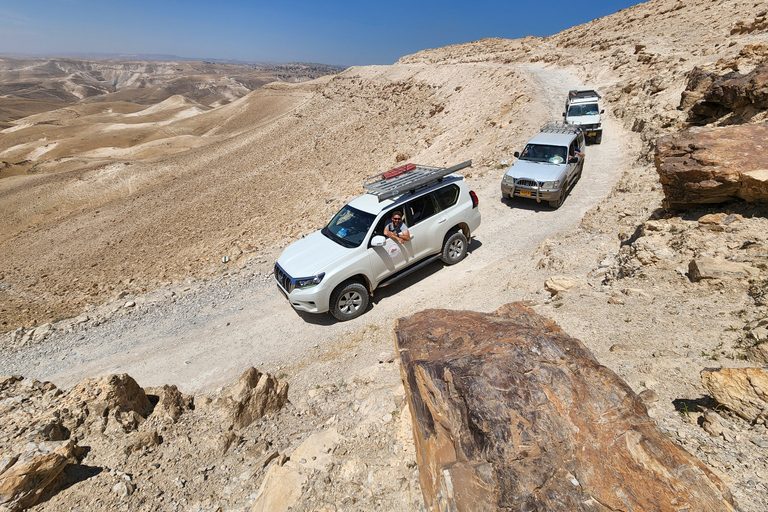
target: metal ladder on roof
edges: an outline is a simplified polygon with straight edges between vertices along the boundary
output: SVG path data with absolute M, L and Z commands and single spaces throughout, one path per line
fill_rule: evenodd
M 471 166 L 471 159 L 462 163 L 449 167 L 436 167 L 423 165 L 409 164 L 400 167 L 368 178 L 364 181 L 363 188 L 378 198 L 379 202 L 410 192 L 438 181 L 444 177 L 461 169 Z

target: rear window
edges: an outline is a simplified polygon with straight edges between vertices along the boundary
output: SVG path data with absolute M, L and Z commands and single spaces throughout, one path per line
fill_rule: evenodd
M 454 205 L 458 201 L 460 190 L 458 186 L 453 184 L 434 192 L 434 194 L 441 210 L 444 210 Z

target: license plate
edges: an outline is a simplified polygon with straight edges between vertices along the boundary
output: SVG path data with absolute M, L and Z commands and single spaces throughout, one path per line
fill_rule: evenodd
M 587 136 L 596 136 L 596 132 L 587 132 Z
M 525 197 L 531 197 L 531 192 L 529 191 L 520 191 L 520 196 Z

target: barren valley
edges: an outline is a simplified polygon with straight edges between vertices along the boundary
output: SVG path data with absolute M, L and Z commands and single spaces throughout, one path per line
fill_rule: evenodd
M 768 430 L 723 410 L 723 428 L 714 434 L 702 427 L 709 402 L 699 374 L 705 367 L 763 367 L 766 354 L 755 347 L 765 329 L 768 244 L 765 205 L 740 202 L 676 211 L 663 209 L 664 194 L 653 161 L 657 138 L 689 128 L 688 107 L 683 101 L 692 69 L 748 73 L 768 59 L 766 8 L 757 2 L 653 0 L 546 38 L 490 39 L 419 52 L 392 65 L 359 67 L 299 83 L 271 82 L 226 101 L 179 92 L 158 102 L 136 103 L 117 96 L 108 102 L 76 101 L 12 120 L 0 135 L 0 321 L 2 325 L 0 375 L 22 375 L 25 380 L 5 385 L 36 389 L 33 378 L 69 389 L 87 378 L 126 373 L 147 389 L 173 383 L 184 394 L 219 397 L 251 366 L 289 384 L 287 406 L 230 435 L 197 408 L 157 427 L 164 441 L 143 450 L 120 449 L 120 432 L 92 438 L 82 468 L 61 491 L 47 496 L 29 510 L 267 510 L 269 498 L 278 510 L 423 510 L 410 423 L 393 342 L 394 321 L 430 307 L 490 312 L 509 302 L 522 301 L 578 339 L 643 397 L 650 416 L 664 432 L 722 477 L 742 511 L 768 510 Z M 464 262 L 447 268 L 437 263 L 375 294 L 371 309 L 360 318 L 344 323 L 294 312 L 270 279 L 274 261 L 288 244 L 321 227 L 348 200 L 361 193 L 363 179 L 405 162 L 445 166 L 472 159 L 464 178 L 478 194 L 483 219 Z M 588 146 L 583 176 L 558 211 L 542 203 L 501 200 L 499 184 L 513 154 L 548 121 L 559 120 L 568 90 L 586 86 L 601 92 L 607 110 L 602 144 Z M 749 267 L 749 276 L 694 281 L 688 264 L 699 257 L 719 257 Z M 713 121 L 712 125 L 765 123 L 765 107 Z M 282 484 L 266 477 L 273 451 L 289 458 Z M 571 282 L 569 291 L 552 295 L 543 284 L 555 275 Z

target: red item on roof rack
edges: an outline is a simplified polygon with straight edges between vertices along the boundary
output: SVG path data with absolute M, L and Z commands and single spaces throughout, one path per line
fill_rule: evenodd
M 416 165 L 412 163 L 409 163 L 404 165 L 382 173 L 382 178 L 387 179 L 404 174 L 404 173 L 415 169 Z

